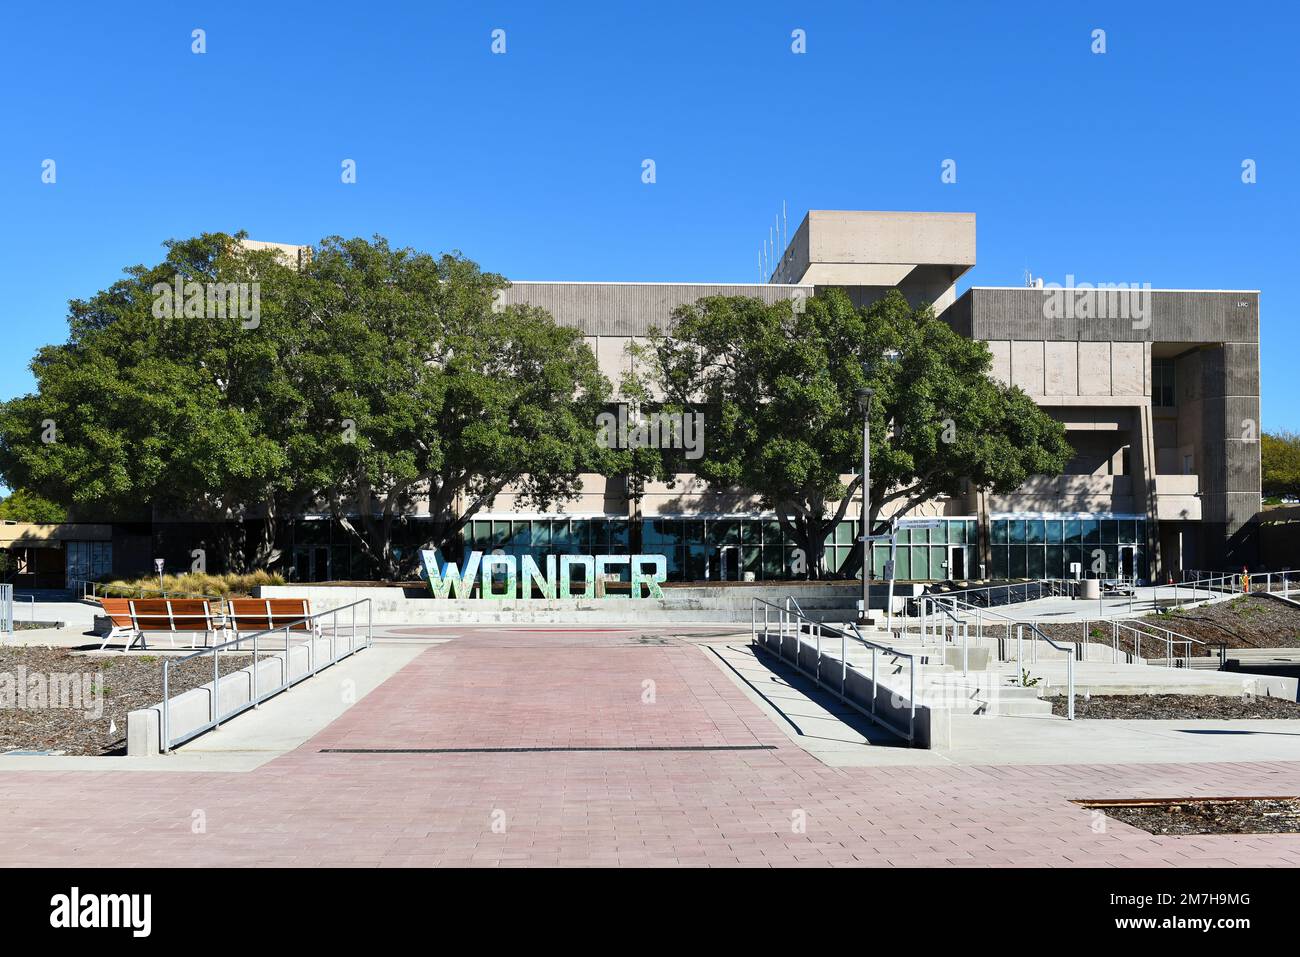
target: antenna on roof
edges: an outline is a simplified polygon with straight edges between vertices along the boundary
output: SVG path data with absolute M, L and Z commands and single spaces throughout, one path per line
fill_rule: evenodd
M 782 205 L 782 221 L 783 243 L 783 248 L 788 247 L 788 224 L 787 215 L 786 202 L 783 198 Z

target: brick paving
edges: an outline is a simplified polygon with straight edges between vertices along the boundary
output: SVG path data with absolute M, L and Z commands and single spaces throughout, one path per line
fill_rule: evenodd
M 669 639 L 638 641 L 626 634 L 476 632 L 430 649 L 303 746 L 251 772 L 0 772 L 0 862 L 9 865 L 267 865 L 998 866 L 1300 865 L 1300 835 L 1155 837 L 1069 803 L 1072 798 L 1300 793 L 1300 762 L 1080 766 L 828 768 L 796 746 L 697 647 Z M 453 748 L 732 747 L 772 746 L 770 750 L 489 752 L 485 753 L 321 753 L 328 748 Z

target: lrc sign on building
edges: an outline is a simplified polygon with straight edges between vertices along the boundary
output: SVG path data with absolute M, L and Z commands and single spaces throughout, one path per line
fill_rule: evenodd
M 431 590 L 436 598 L 471 597 L 476 579 L 481 582 L 480 597 L 495 599 L 530 598 L 536 589 L 544 598 L 595 598 L 595 580 L 624 566 L 631 567 L 631 598 L 663 598 L 660 583 L 667 579 L 666 557 L 662 555 L 550 555 L 544 557 L 545 571 L 527 554 L 518 560 L 514 555 L 470 552 L 463 571 L 453 562 L 442 562 L 437 550 L 423 550 L 422 559 Z M 494 590 L 497 569 L 504 569 L 505 577 L 504 589 Z M 584 569 L 579 581 L 580 591 L 573 592 L 575 567 Z M 605 595 L 606 599 L 625 599 L 620 595 Z

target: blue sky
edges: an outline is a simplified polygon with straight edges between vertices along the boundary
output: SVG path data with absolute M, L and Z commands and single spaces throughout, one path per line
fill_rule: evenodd
M 7 4 L 0 12 L 0 211 L 0 286 L 4 292 L 0 398 L 29 390 L 28 362 L 38 345 L 66 338 L 66 302 L 109 285 L 126 265 L 158 260 L 165 238 L 244 228 L 254 239 L 311 243 L 328 234 L 385 236 L 431 252 L 456 249 L 512 279 L 755 281 L 760 245 L 784 199 L 793 228 L 808 207 L 972 211 L 978 215 L 978 263 L 961 285 L 1021 285 L 1025 268 L 1049 280 L 1128 281 L 1168 287 L 1262 289 L 1263 425 L 1300 430 L 1295 278 L 1300 161 L 1294 5 L 1171 3 L 474 3 L 318 3 Z M 791 53 L 791 30 L 806 30 L 807 54 Z M 343 159 L 357 161 L 357 183 L 339 182 Z M 207 54 L 190 53 L 194 28 L 206 30 Z M 1258 183 L 1241 183 L 1241 162 L 1257 162 Z M 657 183 L 640 182 L 644 158 L 656 160 Z M 506 55 L 489 50 L 495 28 L 506 30 Z M 57 183 L 40 183 L 45 158 L 57 162 Z M 956 184 L 939 180 L 944 159 L 957 162 Z M 1096 28 L 1106 30 L 1106 54 L 1090 52 Z

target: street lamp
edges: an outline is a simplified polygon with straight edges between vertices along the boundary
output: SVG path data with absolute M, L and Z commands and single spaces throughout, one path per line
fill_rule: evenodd
M 875 390 L 869 385 L 854 390 L 857 404 L 863 415 L 862 474 L 862 505 L 860 525 L 862 548 L 862 603 L 861 620 L 864 624 L 868 618 L 871 561 L 869 517 L 870 479 L 870 409 Z M 863 374 L 868 384 L 872 380 L 877 366 L 876 362 L 866 358 L 861 364 Z M 901 354 L 897 349 L 887 349 L 880 355 L 885 363 L 891 364 L 897 361 Z
M 858 406 L 863 415 L 862 466 L 862 503 L 860 523 L 860 535 L 862 546 L 862 607 L 860 619 L 863 623 L 867 622 L 869 605 L 870 571 L 869 488 L 870 476 L 870 408 L 874 390 L 870 387 L 862 387 L 855 391 Z M 869 375 L 870 367 L 868 363 L 863 362 L 863 372 Z

